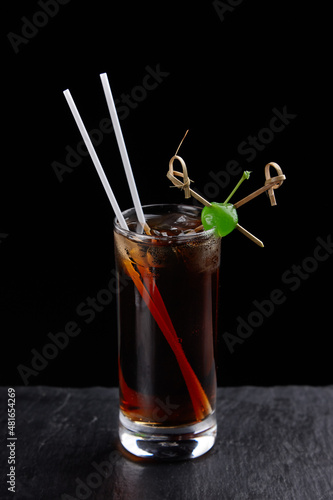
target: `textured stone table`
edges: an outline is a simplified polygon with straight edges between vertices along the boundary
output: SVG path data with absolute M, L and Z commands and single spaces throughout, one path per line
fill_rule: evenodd
M 117 437 L 118 401 L 117 389 L 96 387 L 82 389 L 46 387 L 16 387 L 16 493 L 8 492 L 4 478 L 4 471 L 8 472 L 7 423 L 7 388 L 0 388 L 1 410 L 1 473 L 0 498 L 20 500 L 90 499 L 109 500 L 199 500 L 206 499 L 247 500 L 333 500 L 333 387 L 290 386 L 266 388 L 254 387 L 218 388 L 218 437 L 215 446 L 208 454 L 195 460 L 170 463 L 145 463 L 131 460 L 121 452 Z

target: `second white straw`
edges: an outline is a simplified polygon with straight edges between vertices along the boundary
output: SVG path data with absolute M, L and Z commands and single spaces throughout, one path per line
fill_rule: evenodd
M 115 197 L 108 181 L 87 131 L 73 99 L 69 90 L 68 89 L 64 91 L 64 95 L 70 108 L 77 125 L 93 162 L 104 188 L 117 218 L 121 227 L 125 229 L 129 229 Z
M 131 166 L 119 121 L 111 90 L 106 72 L 100 75 L 112 122 L 121 156 L 127 179 L 130 190 L 136 213 L 138 220 L 144 229 L 149 231 L 144 215 L 140 201 Z

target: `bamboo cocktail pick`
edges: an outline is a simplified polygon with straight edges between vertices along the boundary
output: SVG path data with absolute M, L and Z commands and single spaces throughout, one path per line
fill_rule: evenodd
M 277 204 L 275 197 L 274 190 L 281 186 L 286 177 L 283 173 L 281 168 L 276 162 L 271 162 L 265 165 L 265 173 L 266 181 L 264 186 L 241 200 L 233 205 L 238 208 L 259 195 L 266 191 L 268 191 L 269 196 L 270 200 L 272 206 L 276 206 Z M 273 166 L 279 174 L 271 179 L 270 172 L 270 167 Z
M 268 192 L 272 206 L 277 204 L 275 197 L 274 190 L 281 186 L 283 182 L 286 178 L 278 164 L 274 162 L 268 163 L 265 167 L 265 173 L 266 181 L 264 186 L 236 203 L 232 205 L 228 203 L 230 199 L 244 180 L 249 178 L 250 172 L 245 171 L 241 179 L 223 204 L 211 203 L 190 188 L 191 181 L 188 175 L 188 171 L 184 160 L 177 154 L 188 132 L 187 131 L 178 147 L 176 152 L 169 162 L 169 169 L 167 173 L 168 179 L 172 182 L 174 186 L 184 190 L 185 198 L 193 197 L 205 206 L 213 210 L 222 210 L 227 218 L 230 218 L 230 222 L 232 229 L 228 230 L 227 235 L 234 227 L 259 246 L 264 247 L 262 241 L 238 224 L 238 218 L 236 209 L 268 190 Z M 174 171 L 173 164 L 175 160 L 179 161 L 182 167 L 182 172 Z M 214 214 L 210 213 L 206 214 L 209 210 L 203 208 L 203 216 L 206 217 L 206 222 L 209 220 L 208 217 L 214 218 Z M 275 168 L 278 175 L 271 179 L 270 170 L 271 165 Z M 197 232 L 205 228 L 203 224 L 194 230 Z M 179 176 L 183 180 L 178 180 Z

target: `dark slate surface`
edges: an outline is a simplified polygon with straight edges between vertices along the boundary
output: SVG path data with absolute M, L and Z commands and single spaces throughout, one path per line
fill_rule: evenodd
M 231 500 L 333 500 L 333 387 L 288 386 L 266 388 L 254 387 L 220 388 L 218 392 L 218 438 L 215 446 L 208 454 L 195 460 L 172 463 L 145 463 L 130 460 L 121 452 L 117 437 L 118 401 L 117 389 L 96 387 L 82 389 L 46 387 L 16 387 L 17 426 L 16 457 L 16 494 L 7 492 L 4 477 L 7 472 L 7 388 L 0 388 L 1 408 L 1 499 L 38 500 L 94 499 L 103 500 L 184 500 L 220 499 Z

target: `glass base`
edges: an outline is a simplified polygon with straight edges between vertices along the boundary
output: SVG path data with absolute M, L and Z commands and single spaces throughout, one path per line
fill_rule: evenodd
M 214 445 L 217 431 L 216 418 L 214 413 L 207 417 L 204 421 L 188 426 L 166 427 L 161 427 L 133 421 L 124 416 L 120 410 L 119 419 L 119 436 L 122 446 L 129 452 L 137 457 L 164 460 L 179 460 L 196 458 L 208 452 Z

